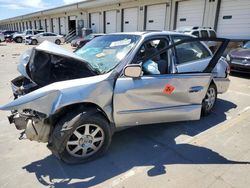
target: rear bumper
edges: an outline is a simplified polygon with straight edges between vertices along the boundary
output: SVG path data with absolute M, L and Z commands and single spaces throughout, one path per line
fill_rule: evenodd
M 230 82 L 229 78 L 213 78 L 213 79 L 215 83 L 217 88 L 217 92 L 220 94 L 224 93 L 228 90 Z

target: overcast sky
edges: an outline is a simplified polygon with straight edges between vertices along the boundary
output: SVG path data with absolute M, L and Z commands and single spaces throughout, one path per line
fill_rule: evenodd
M 0 0 L 0 20 L 4 19 L 21 15 L 30 13 L 41 10 L 55 7 L 77 2 L 81 1 L 83 0 Z

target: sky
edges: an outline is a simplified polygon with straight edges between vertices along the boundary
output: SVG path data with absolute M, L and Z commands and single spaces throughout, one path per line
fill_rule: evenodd
M 0 20 L 13 17 L 30 13 L 46 9 L 53 8 L 58 6 L 62 6 L 68 4 L 78 2 L 83 0 L 0 0 Z

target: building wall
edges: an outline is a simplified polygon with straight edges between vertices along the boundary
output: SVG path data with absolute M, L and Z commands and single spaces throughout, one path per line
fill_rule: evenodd
M 98 12 L 100 13 L 100 32 L 105 32 L 104 19 L 105 21 L 105 12 L 113 10 L 117 11 L 116 27 L 116 31 L 118 32 L 122 31 L 122 15 L 123 9 L 137 7 L 139 11 L 138 14 L 138 30 L 145 30 L 145 23 L 147 9 L 146 7 L 150 5 L 166 4 L 166 14 L 165 19 L 162 24 L 164 24 L 164 30 L 172 30 L 176 29 L 177 18 L 178 10 L 178 3 L 185 1 L 198 1 L 196 0 L 120 0 L 118 4 L 116 0 L 105 0 L 99 1 L 89 1 L 66 6 L 44 11 L 18 17 L 0 21 L 0 29 L 9 29 L 13 30 L 15 29 L 14 25 L 18 23 L 18 27 L 17 29 L 21 31 L 26 28 L 26 21 L 32 21 L 32 28 L 34 28 L 34 22 L 36 22 L 36 28 L 40 28 L 38 26 L 39 20 L 47 19 L 47 30 L 52 32 L 51 19 L 52 18 L 56 20 L 64 16 L 66 21 L 65 25 L 66 35 L 69 30 L 68 20 L 70 16 L 76 16 L 76 31 L 79 35 L 80 33 L 79 27 L 82 22 L 84 27 L 89 27 L 90 18 L 90 14 Z M 202 22 L 200 26 L 212 27 L 216 29 L 217 27 L 219 12 L 220 5 L 222 0 L 200 0 L 205 2 L 202 18 Z M 56 27 L 62 27 L 58 25 L 59 26 L 54 27 L 54 31 Z M 23 29 L 23 21 L 25 26 Z M 245 0 L 237 0 L 240 1 L 247 1 Z

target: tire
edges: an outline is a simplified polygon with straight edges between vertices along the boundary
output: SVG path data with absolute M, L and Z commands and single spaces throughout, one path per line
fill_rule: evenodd
M 60 45 L 61 43 L 61 42 L 58 38 L 55 42 L 55 44 Z
M 217 90 L 216 85 L 212 83 L 208 88 L 206 95 L 202 102 L 202 115 L 204 116 L 209 115 L 212 111 L 216 103 L 217 99 Z
M 37 45 L 38 43 L 38 41 L 34 39 L 31 41 L 32 46 L 33 45 Z
M 73 164 L 84 163 L 93 160 L 102 155 L 106 152 L 111 142 L 112 136 L 110 125 L 104 116 L 98 113 L 92 114 L 86 112 L 75 112 L 66 114 L 56 125 L 50 137 L 48 147 L 56 157 L 69 164 Z M 89 133 L 85 135 L 86 127 L 89 127 Z M 95 148 L 96 150 L 92 149 Z
M 17 37 L 16 40 L 17 43 L 22 43 L 23 41 L 24 40 L 20 37 Z

